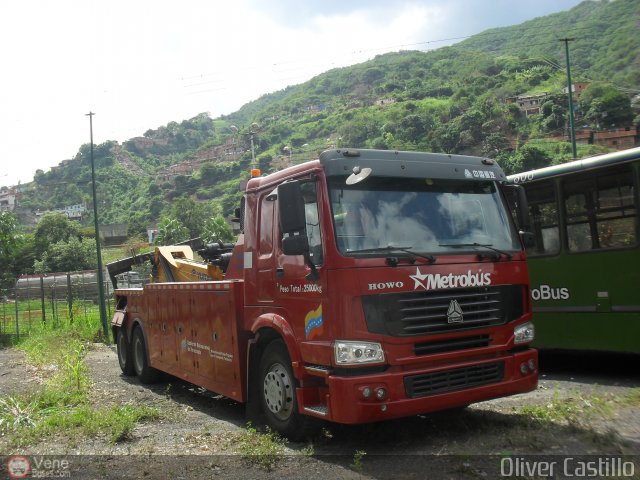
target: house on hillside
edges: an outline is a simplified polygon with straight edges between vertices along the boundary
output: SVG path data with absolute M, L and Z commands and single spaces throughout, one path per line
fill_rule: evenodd
M 520 110 L 526 114 L 526 116 L 532 115 L 540 113 L 540 106 L 548 96 L 547 92 L 542 92 L 542 93 L 530 95 L 521 95 L 514 97 L 510 97 L 506 99 L 506 103 L 513 103 L 517 104 Z
M 573 95 L 572 97 L 574 101 L 579 102 L 581 96 L 585 88 L 589 86 L 589 83 L 581 82 L 576 82 L 572 84 L 572 91 Z M 568 88 L 565 86 L 563 89 L 563 93 L 566 95 L 568 92 Z
M 127 224 L 106 224 L 102 225 L 99 225 L 100 234 L 104 241 L 104 245 L 119 245 L 126 241 L 128 234 L 128 228 Z
M 14 188 L 6 187 L 0 187 L 0 211 L 6 211 L 13 212 L 16 207 L 16 192 Z
M 632 148 L 635 146 L 637 134 L 637 127 L 624 127 L 626 128 L 608 129 L 610 130 L 597 131 L 593 133 L 593 143 L 604 146 L 621 150 Z
M 66 215 L 69 219 L 76 220 L 81 220 L 87 212 L 86 204 L 76 204 L 74 205 L 66 206 L 62 208 L 57 209 L 53 210 L 58 213 L 62 213 Z

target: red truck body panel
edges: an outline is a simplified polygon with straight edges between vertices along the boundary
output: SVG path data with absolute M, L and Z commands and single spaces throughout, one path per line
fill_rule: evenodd
M 247 335 L 243 335 L 243 296 L 242 281 L 221 281 L 215 282 L 147 284 L 143 289 L 126 289 L 116 290 L 116 295 L 129 296 L 127 308 L 131 326 L 138 323 L 145 333 L 151 366 L 185 380 L 239 401 L 247 400 L 243 371 L 246 370 Z

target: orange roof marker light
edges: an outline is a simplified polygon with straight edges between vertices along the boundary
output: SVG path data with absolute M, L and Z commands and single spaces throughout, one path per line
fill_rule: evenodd
M 251 178 L 259 177 L 261 174 L 261 173 L 260 169 L 254 168 L 255 169 L 251 169 Z

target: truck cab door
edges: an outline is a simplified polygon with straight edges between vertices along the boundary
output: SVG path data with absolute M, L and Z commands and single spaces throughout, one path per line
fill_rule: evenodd
M 300 191 L 291 197 L 285 192 L 281 198 L 282 184 L 278 190 L 278 207 L 276 213 L 279 226 L 276 245 L 276 261 L 275 296 L 279 305 L 285 305 L 290 321 L 295 322 L 294 331 L 310 340 L 323 332 L 322 304 L 327 291 L 326 278 L 323 274 L 324 252 L 321 223 L 321 204 L 318 193 L 317 181 L 311 180 L 297 181 L 298 187 L 291 187 Z M 292 214 L 295 218 L 295 222 L 290 222 Z

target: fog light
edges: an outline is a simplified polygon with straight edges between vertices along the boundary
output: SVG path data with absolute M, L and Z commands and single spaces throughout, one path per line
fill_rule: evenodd
M 526 363 L 521 363 L 520 368 L 521 373 L 524 375 L 526 375 L 528 372 L 528 367 Z
M 376 391 L 376 396 L 378 400 L 383 400 L 386 396 L 386 390 L 383 388 L 377 388 Z
M 528 366 L 531 371 L 535 371 L 536 367 L 536 364 L 534 360 L 532 359 L 531 358 L 528 362 Z
M 362 392 L 363 398 L 368 399 L 371 397 L 372 392 L 370 387 L 366 387 L 362 389 Z

